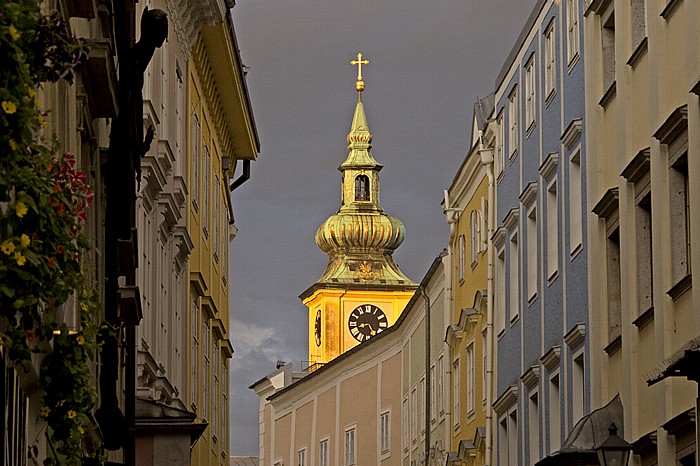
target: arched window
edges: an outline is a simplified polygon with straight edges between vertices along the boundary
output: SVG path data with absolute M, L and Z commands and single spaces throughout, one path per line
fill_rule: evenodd
M 464 235 L 460 235 L 458 242 L 458 274 L 460 283 L 464 280 L 465 264 L 465 239 Z
M 355 201 L 370 201 L 369 190 L 369 178 L 365 175 L 358 175 L 355 179 Z

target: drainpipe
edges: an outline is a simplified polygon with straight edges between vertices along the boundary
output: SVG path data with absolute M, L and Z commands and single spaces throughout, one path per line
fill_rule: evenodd
M 430 323 L 430 300 L 425 291 L 425 285 L 420 284 L 420 291 L 425 301 L 425 355 L 426 377 L 426 387 L 424 396 L 425 406 L 425 464 L 428 464 L 430 456 L 430 418 L 431 414 L 430 403 L 431 396 L 430 381 L 431 376 L 430 371 L 430 334 L 431 330 Z
M 243 172 L 240 177 L 233 181 L 230 185 L 230 190 L 231 192 L 240 186 L 250 178 L 250 159 L 245 159 L 241 162 L 243 162 Z
M 222 169 L 223 175 L 227 189 L 227 193 L 226 197 L 227 205 L 229 216 L 229 225 L 234 225 L 233 205 L 232 207 L 231 195 L 232 189 L 229 183 L 229 175 L 231 164 L 231 157 L 227 156 L 222 158 Z
M 443 212 L 450 229 L 450 238 L 448 242 L 448 254 L 451 259 L 457 239 L 457 224 L 460 213 L 460 208 L 451 207 L 449 194 L 449 190 L 444 190 L 444 195 Z M 454 299 L 453 272 L 453 264 L 451 260 L 447 262 L 451 265 L 446 268 L 447 298 L 447 304 L 450 314 L 450 325 L 453 321 L 454 315 Z M 453 433 L 449 426 L 452 426 L 452 410 L 445 410 L 450 413 L 450 418 L 446 432 L 446 438 L 449 442 L 448 451 L 452 450 Z M 449 361 L 452 361 L 453 353 L 453 348 L 449 345 Z
M 483 132 L 479 130 L 479 153 L 482 165 L 486 168 L 488 180 L 488 194 L 487 235 L 488 241 L 487 254 L 487 339 L 488 351 L 486 361 L 486 438 L 484 466 L 491 465 L 492 445 L 492 385 L 493 373 L 494 345 L 493 274 L 494 253 L 492 241 L 495 207 L 495 198 L 493 164 L 494 160 L 492 149 L 483 148 Z

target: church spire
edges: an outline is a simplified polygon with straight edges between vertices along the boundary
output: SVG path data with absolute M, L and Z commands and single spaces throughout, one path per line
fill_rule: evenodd
M 379 171 L 384 167 L 373 158 L 371 151 L 372 134 L 369 129 L 361 94 L 365 87 L 362 75 L 362 65 L 370 63 L 359 54 L 356 60 L 351 60 L 351 64 L 358 66 L 358 75 L 355 87 L 358 92 L 358 99 L 347 140 L 349 153 L 346 160 L 337 168 L 342 172 L 342 196 L 340 209 L 320 226 L 316 235 L 316 243 L 329 257 L 328 266 L 318 283 L 351 284 L 410 287 L 415 285 L 399 269 L 392 259 L 392 252 L 401 245 L 404 239 L 404 226 L 400 220 L 386 215 L 379 201 Z

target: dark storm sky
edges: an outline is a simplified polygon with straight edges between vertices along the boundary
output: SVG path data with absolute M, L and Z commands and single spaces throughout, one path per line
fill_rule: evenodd
M 404 221 L 407 239 L 393 256 L 405 274 L 418 283 L 433 260 L 448 243 L 448 229 L 440 207 L 443 189 L 448 188 L 469 147 L 473 102 L 493 91 L 495 79 L 534 5 L 536 0 L 237 0 L 233 15 L 243 62 L 250 68 L 247 81 L 262 148 L 258 160 L 252 163 L 252 178 L 233 193 L 235 219 L 239 232 L 231 247 L 231 337 L 235 351 L 231 374 L 231 454 L 258 456 L 258 397 L 246 387 L 275 369 L 276 360 L 293 361 L 296 370 L 307 357 L 307 315 L 298 295 L 319 278 L 328 259 L 313 242 L 317 227 L 340 206 L 340 174 L 336 169 L 347 157 L 346 141 L 357 97 L 354 87 L 357 69 L 348 63 L 361 51 L 370 64 L 362 67 L 366 86 L 363 99 L 373 140 L 373 156 L 385 166 L 381 174 L 381 203 L 387 213 Z

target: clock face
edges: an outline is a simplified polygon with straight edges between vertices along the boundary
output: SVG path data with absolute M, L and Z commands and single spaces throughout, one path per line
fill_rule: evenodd
M 348 324 L 349 330 L 353 337 L 360 342 L 364 342 L 375 335 L 379 333 L 388 327 L 388 319 L 382 310 L 377 306 L 370 304 L 363 304 L 353 310 L 348 320 Z
M 316 346 L 320 346 L 321 344 L 321 310 L 319 309 L 316 314 L 315 323 L 315 340 Z

